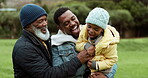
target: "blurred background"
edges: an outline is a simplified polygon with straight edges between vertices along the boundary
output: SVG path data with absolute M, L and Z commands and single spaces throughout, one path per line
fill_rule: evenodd
M 110 20 L 109 24 L 113 26 L 119 31 L 121 38 L 128 38 L 147 37 L 148 35 L 148 25 L 148 0 L 0 0 L 0 38 L 7 38 L 12 39 L 17 38 L 20 36 L 22 28 L 19 20 L 19 14 L 20 8 L 24 5 L 28 3 L 33 3 L 39 5 L 45 9 L 48 13 L 48 25 L 52 33 L 56 33 L 57 31 L 57 29 L 55 24 L 53 21 L 53 15 L 55 11 L 58 7 L 65 6 L 70 8 L 77 16 L 80 21 L 81 24 L 85 24 L 85 19 L 88 14 L 89 11 L 96 7 L 101 7 L 106 9 L 109 13 L 111 17 L 110 16 Z

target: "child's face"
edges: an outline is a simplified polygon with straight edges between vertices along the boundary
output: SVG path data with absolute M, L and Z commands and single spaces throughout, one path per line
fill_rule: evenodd
M 93 24 L 87 23 L 87 27 L 88 35 L 91 39 L 95 38 L 100 34 L 101 34 L 102 31 L 103 33 L 103 29 L 102 28 L 98 26 Z

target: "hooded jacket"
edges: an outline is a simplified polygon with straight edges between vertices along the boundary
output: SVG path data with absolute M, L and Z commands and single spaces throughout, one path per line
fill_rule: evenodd
M 45 41 L 46 46 L 47 44 L 47 49 L 39 39 L 33 34 L 26 30 L 23 30 L 23 32 L 21 36 L 17 41 L 14 47 L 12 55 L 13 62 L 14 74 L 15 78 L 66 78 L 75 75 L 76 72 L 78 68 L 82 65 L 80 61 L 77 57 L 75 57 L 68 62 L 65 62 L 65 63 L 58 66 L 53 67 L 52 64 L 50 43 L 49 41 Z M 70 71 L 72 72 L 69 72 Z
M 74 39 L 71 35 L 65 34 L 64 34 L 60 29 L 56 35 L 52 35 L 51 37 L 52 43 L 52 62 L 53 66 L 58 66 L 64 63 L 65 62 L 69 61 L 76 56 L 78 52 L 76 51 L 75 47 L 76 39 Z M 84 63 L 77 71 L 75 75 L 71 77 L 68 78 L 83 78 L 84 72 L 85 74 L 86 66 Z M 69 72 L 71 72 L 70 70 Z
M 96 47 L 95 52 L 95 57 L 91 60 L 95 60 L 96 62 L 96 68 L 98 65 L 99 69 L 100 70 L 104 70 L 110 68 L 116 63 L 118 59 L 117 52 L 117 43 L 119 43 L 119 41 L 120 37 L 118 32 L 117 32 L 115 28 L 109 25 L 106 26 L 108 27 L 104 30 L 104 34 L 102 38 L 95 46 Z M 83 26 L 82 30 L 81 31 L 78 39 L 76 44 L 76 48 L 79 52 L 80 51 L 84 49 L 84 46 L 88 41 L 89 43 L 88 39 L 88 35 L 87 35 L 88 33 L 86 27 L 87 29 L 87 26 Z

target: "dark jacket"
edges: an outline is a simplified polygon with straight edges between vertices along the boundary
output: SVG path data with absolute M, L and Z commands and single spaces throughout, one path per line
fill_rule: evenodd
M 59 66 L 52 67 L 51 59 L 51 55 L 50 53 L 51 51 L 49 41 L 47 41 L 45 42 L 48 48 L 47 50 L 46 48 L 38 38 L 31 33 L 25 30 L 23 30 L 23 34 L 22 35 L 17 41 L 14 47 L 12 56 L 13 62 L 14 74 L 15 78 L 64 78 L 75 75 L 76 72 L 78 68 L 82 65 L 78 58 L 76 57 L 72 59 L 68 62 L 66 62 Z

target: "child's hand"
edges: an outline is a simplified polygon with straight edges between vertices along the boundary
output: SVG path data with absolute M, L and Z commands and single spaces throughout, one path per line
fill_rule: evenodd
M 92 60 L 89 60 L 87 64 L 88 67 L 91 68 L 92 62 Z
M 90 60 L 87 62 L 87 66 L 92 69 L 95 69 L 96 71 L 96 61 L 94 60 Z
M 90 56 L 94 56 L 95 54 L 95 46 L 91 45 L 93 46 L 90 46 L 87 50 L 87 51 Z

